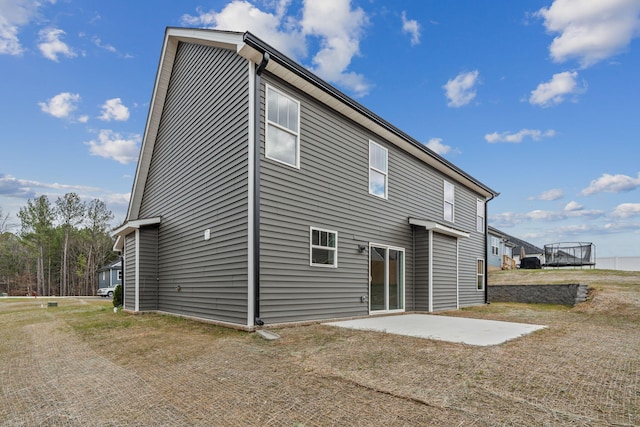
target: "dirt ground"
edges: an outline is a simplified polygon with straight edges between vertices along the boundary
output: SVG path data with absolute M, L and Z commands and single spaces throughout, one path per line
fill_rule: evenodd
M 115 314 L 106 300 L 58 299 L 58 307 L 46 308 L 46 299 L 0 299 L 0 425 L 7 426 L 404 426 L 429 425 L 475 426 L 496 425 L 566 425 L 573 426 L 640 425 L 640 274 L 592 271 L 590 275 L 579 274 L 579 282 L 590 282 L 590 301 L 575 307 L 515 304 L 495 304 L 445 313 L 451 315 L 549 325 L 546 329 L 498 346 L 480 347 L 318 325 L 278 329 L 281 339 L 271 342 L 250 334 L 168 316 Z M 568 280 L 547 275 L 543 282 Z M 516 275 L 507 280 L 533 281 Z M 503 279 L 490 276 L 489 284 Z

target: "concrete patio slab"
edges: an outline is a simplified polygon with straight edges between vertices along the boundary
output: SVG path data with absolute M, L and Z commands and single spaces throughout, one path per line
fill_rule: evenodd
M 479 346 L 488 346 L 501 344 L 509 340 L 517 338 L 547 327 L 542 325 L 525 324 L 509 322 L 424 314 L 403 314 L 405 315 L 382 316 L 343 321 L 325 323 L 325 325 L 335 326 L 353 329 L 384 332 L 415 337 L 433 339 Z

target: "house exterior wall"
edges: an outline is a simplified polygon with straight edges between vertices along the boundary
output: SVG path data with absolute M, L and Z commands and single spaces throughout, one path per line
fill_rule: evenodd
M 443 218 L 444 176 L 419 160 L 323 105 L 265 73 L 263 81 L 301 102 L 300 129 L 300 169 L 291 167 L 261 156 L 261 235 L 261 317 L 267 323 L 290 322 L 370 314 L 368 304 L 360 299 L 369 294 L 368 251 L 360 253 L 357 245 L 373 243 L 405 248 L 405 307 L 410 310 L 414 305 L 414 270 L 413 233 L 407 218 L 414 217 L 446 223 Z M 485 294 L 476 290 L 476 261 L 485 256 L 485 234 L 476 230 L 476 201 L 479 196 L 467 188 L 448 178 L 455 186 L 455 222 L 446 224 L 470 234 L 471 238 L 461 239 L 459 281 L 461 289 L 461 302 L 465 304 L 483 303 Z M 309 227 L 317 227 L 338 232 L 338 268 L 313 267 L 309 265 Z M 388 148 L 388 200 L 369 194 L 369 140 Z M 261 149 L 264 150 L 264 132 L 261 139 Z M 264 110 L 264 85 L 261 102 Z M 455 258 L 452 267 L 455 272 Z
M 429 234 L 424 227 L 414 227 L 415 264 L 414 285 L 413 283 L 415 297 L 412 308 L 416 311 L 429 311 Z
M 433 232 L 433 311 L 451 310 L 458 308 L 458 281 L 457 238 Z
M 486 267 L 486 229 L 479 233 L 476 228 L 476 211 L 475 207 L 478 199 L 485 200 L 484 198 L 461 186 L 456 186 L 456 203 L 460 205 L 461 209 L 456 217 L 456 226 L 469 233 L 470 237 L 458 239 L 458 272 L 459 294 L 459 307 L 464 307 L 486 303 L 485 289 L 477 290 L 477 265 L 478 259 L 485 260 Z
M 161 216 L 162 221 L 158 229 L 157 280 L 157 310 L 231 323 L 247 324 L 247 293 L 248 131 L 248 90 L 249 63 L 233 51 L 195 44 L 179 43 L 141 204 L 139 218 Z M 208 229 L 209 239 L 204 238 Z
M 139 257 L 138 264 L 139 272 L 138 276 L 139 284 L 139 311 L 158 310 L 158 226 L 151 227 L 142 227 L 139 232 L 140 233 L 139 242 Z
M 100 269 L 97 274 L 98 282 L 98 288 L 106 288 L 112 286 L 116 286 L 122 283 L 121 276 L 121 261 L 116 261 Z
M 135 290 L 136 282 L 135 284 L 136 272 L 136 243 L 135 232 L 125 236 L 124 255 L 124 282 L 123 305 L 126 310 L 135 310 Z
M 108 287 L 111 283 L 111 277 L 110 270 L 103 270 L 99 271 L 98 276 L 98 288 L 104 288 Z

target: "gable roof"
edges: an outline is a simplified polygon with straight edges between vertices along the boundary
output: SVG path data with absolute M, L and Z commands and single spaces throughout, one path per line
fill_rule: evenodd
M 372 112 L 254 35 L 248 32 L 243 33 L 217 30 L 167 27 L 166 31 L 147 120 L 129 206 L 125 223 L 138 219 L 144 188 L 159 127 L 178 44 L 184 42 L 199 44 L 234 50 L 241 56 L 256 64 L 261 62 L 265 53 L 270 54 L 266 70 L 275 75 L 336 111 L 367 128 L 389 142 L 420 159 L 445 175 L 469 187 L 489 199 L 496 197 L 499 193 L 485 185 L 434 152 L 421 143 Z
M 118 259 L 114 261 L 106 265 L 105 265 L 97 270 L 98 272 L 115 269 L 116 270 L 121 270 L 122 268 L 121 259 Z
M 489 225 L 488 227 L 489 234 L 493 234 L 502 237 L 506 239 L 514 245 L 513 252 L 514 255 L 520 255 L 521 248 L 524 248 L 525 254 L 543 254 L 544 250 L 530 243 L 512 236 L 497 229 Z

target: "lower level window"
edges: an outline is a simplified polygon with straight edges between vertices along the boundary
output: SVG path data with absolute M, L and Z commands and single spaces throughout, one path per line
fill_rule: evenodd
M 310 230 L 310 266 L 337 267 L 337 232 L 333 231 L 320 229 L 311 227 Z
M 484 260 L 482 259 L 477 259 L 477 289 L 480 290 L 484 290 L 485 281 L 485 277 L 484 272 L 485 271 L 484 264 Z

